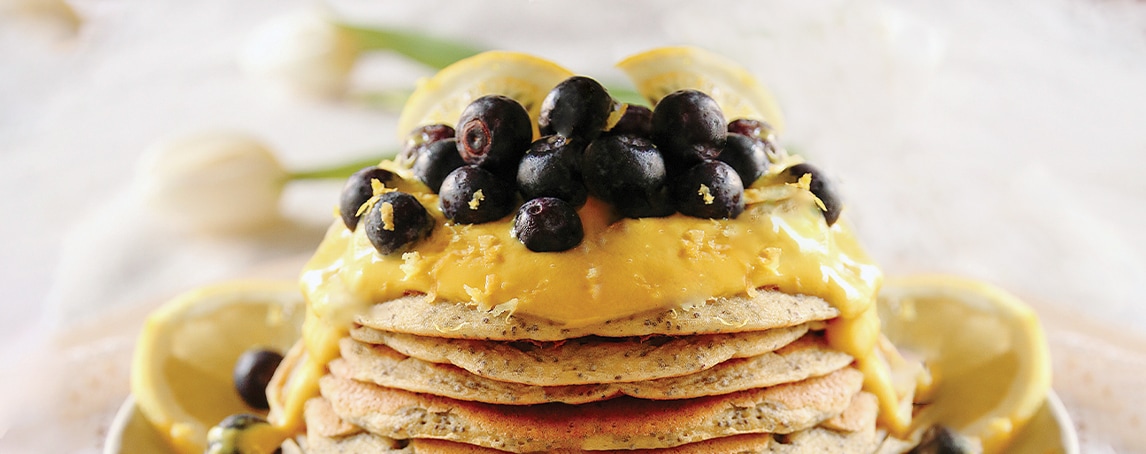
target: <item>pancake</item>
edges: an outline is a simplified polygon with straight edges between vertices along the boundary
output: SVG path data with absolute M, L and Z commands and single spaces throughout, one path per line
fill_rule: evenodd
M 581 405 L 549 404 L 522 406 L 505 406 L 462 401 L 426 394 L 417 394 L 328 375 L 320 380 L 321 393 L 341 419 L 375 434 L 398 439 L 436 438 L 519 452 L 577 449 L 595 450 L 663 448 L 745 433 L 768 433 L 787 434 L 811 428 L 843 412 L 852 402 L 862 385 L 862 373 L 852 368 L 845 368 L 827 375 L 788 384 L 696 399 L 661 401 L 621 398 Z
M 784 436 L 782 443 L 773 434 L 746 434 L 714 439 L 669 448 L 629 450 L 592 451 L 596 453 L 627 454 L 792 454 L 802 453 L 847 454 L 873 451 L 877 436 L 871 430 L 853 433 L 843 433 L 819 427 Z M 363 432 L 345 437 L 333 438 L 312 434 L 308 438 L 310 454 L 501 454 L 509 452 L 480 446 L 435 439 L 413 439 L 402 448 L 399 441 Z M 582 451 L 557 450 L 547 452 L 558 454 Z
M 351 337 L 362 342 L 385 345 L 404 355 L 434 363 L 451 364 L 477 375 L 497 380 L 543 386 L 631 382 L 692 374 L 712 367 L 728 359 L 750 357 L 773 351 L 797 339 L 808 330 L 806 324 L 763 331 L 672 337 L 660 337 L 644 340 L 637 338 L 620 339 L 592 337 L 578 338 L 558 343 L 500 342 L 417 336 L 359 327 L 351 330 Z
M 368 311 L 356 318 L 357 324 L 378 330 L 432 337 L 502 340 L 525 340 L 554 341 L 589 336 L 617 337 L 659 335 L 686 335 L 761 331 L 832 319 L 840 315 L 839 311 L 820 298 L 806 295 L 792 295 L 760 288 L 753 295 L 711 299 L 698 305 L 635 315 L 585 327 L 572 328 L 543 319 L 521 315 L 500 315 L 468 305 L 451 302 L 433 302 L 424 296 L 408 296 L 373 305 Z
M 878 401 L 873 394 L 862 392 L 853 396 L 852 400 L 846 409 L 841 413 L 821 423 L 822 427 L 838 431 L 851 432 L 859 431 L 873 423 L 872 419 L 878 412 Z
M 780 436 L 772 434 L 743 434 L 711 439 L 668 448 L 615 451 L 595 451 L 601 453 L 725 454 L 758 453 L 842 453 L 871 452 L 883 437 L 875 432 L 875 412 L 873 408 L 855 405 L 857 401 L 874 402 L 874 396 L 860 392 L 845 413 L 867 412 L 862 424 L 853 431 L 842 431 L 820 426 Z M 344 453 L 446 454 L 502 454 L 508 451 L 438 439 L 421 439 L 399 440 L 373 434 L 341 421 L 325 398 L 314 398 L 307 402 L 306 415 L 313 426 L 308 435 L 309 454 Z M 552 453 L 571 452 L 570 450 L 551 450 Z
M 495 380 L 476 375 L 452 365 L 432 363 L 403 355 L 385 346 L 365 344 L 347 337 L 341 341 L 341 358 L 331 363 L 330 370 L 334 375 L 407 391 L 432 394 L 463 400 L 500 404 L 523 405 L 557 402 L 569 404 L 587 403 L 625 395 L 647 399 L 680 399 L 722 394 L 798 381 L 811 377 L 824 375 L 847 366 L 853 361 L 849 355 L 829 349 L 821 337 L 807 335 L 778 350 L 748 358 L 728 360 L 698 373 L 639 382 L 553 386 L 538 386 Z

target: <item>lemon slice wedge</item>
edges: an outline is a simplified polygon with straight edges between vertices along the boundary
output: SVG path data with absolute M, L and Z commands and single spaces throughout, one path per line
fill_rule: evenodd
M 1051 380 L 1049 353 L 1042 329 L 1034 311 L 1015 297 L 993 286 L 968 279 L 945 276 L 917 276 L 887 279 L 879 296 L 879 309 L 885 335 L 899 348 L 922 356 L 934 380 L 934 389 L 927 392 L 929 403 L 914 417 L 913 428 L 922 429 L 935 424 L 945 425 L 978 440 L 986 453 L 1003 452 L 1009 441 L 1035 413 L 1047 398 Z
M 780 134 L 784 128 L 784 122 L 774 95 L 756 81 L 752 74 L 730 59 L 697 47 L 681 46 L 660 48 L 630 56 L 616 65 L 630 77 L 639 92 L 654 105 L 667 94 L 683 89 L 695 89 L 706 93 L 716 100 L 728 121 L 743 118 L 766 120 Z
M 234 389 L 231 372 L 238 357 L 246 350 L 255 347 L 269 348 L 284 352 L 299 338 L 305 307 L 298 283 L 278 281 L 238 281 L 197 289 L 177 297 L 151 314 L 145 322 L 133 359 L 131 390 L 141 411 L 178 453 L 204 453 L 208 429 L 230 414 L 256 412 L 247 407 Z
M 556 63 L 527 54 L 508 51 L 489 51 L 459 61 L 443 69 L 431 78 L 420 80 L 417 87 L 408 99 L 401 113 L 396 130 L 400 141 L 404 141 L 408 133 L 420 126 L 434 124 L 455 125 L 465 107 L 476 98 L 492 94 L 504 95 L 516 100 L 529 112 L 534 126 L 534 137 L 540 137 L 536 127 L 542 101 L 553 87 L 574 74 Z

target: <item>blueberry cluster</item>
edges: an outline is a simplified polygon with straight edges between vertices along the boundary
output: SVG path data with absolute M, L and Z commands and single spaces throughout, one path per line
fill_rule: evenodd
M 768 124 L 740 118 L 728 124 L 715 100 L 698 90 L 681 90 L 665 96 L 653 110 L 631 104 L 610 128 L 608 123 L 618 104 L 601 84 L 588 77 L 574 76 L 556 85 L 543 100 L 537 127 L 543 137 L 531 143 L 533 127 L 526 109 L 510 97 L 491 95 L 478 98 L 466 107 L 456 125 L 428 125 L 413 131 L 397 162 L 438 195 L 442 214 L 453 223 L 477 224 L 499 220 L 516 211 L 511 233 L 534 252 L 564 251 L 579 245 L 585 235 L 577 210 L 591 196 L 610 204 L 619 215 L 632 218 L 669 216 L 677 212 L 699 218 L 734 219 L 745 209 L 744 188 L 767 172 L 773 132 Z M 429 234 L 434 223 L 415 197 L 394 190 L 376 194 L 371 181 L 378 181 L 391 189 L 396 175 L 383 169 L 367 168 L 352 176 L 342 194 L 341 213 L 346 226 L 353 231 L 364 213 L 367 236 L 382 255 L 400 251 Z M 830 226 L 838 215 L 839 203 L 816 169 L 803 164 L 787 170 L 785 176 L 795 182 L 806 173 L 812 173 L 811 189 L 824 203 L 825 216 Z M 367 213 L 359 212 L 372 197 L 375 201 Z

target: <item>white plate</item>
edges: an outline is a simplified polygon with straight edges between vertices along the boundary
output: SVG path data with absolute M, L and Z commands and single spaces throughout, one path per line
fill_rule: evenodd
M 1079 454 L 1077 435 L 1064 406 L 1055 394 L 1051 393 L 1044 404 L 1016 439 L 1009 452 L 1015 454 L 1036 453 Z M 110 427 L 103 454 L 154 453 L 159 454 L 172 452 L 156 430 L 146 419 L 135 404 L 134 399 L 129 396 L 117 413 Z

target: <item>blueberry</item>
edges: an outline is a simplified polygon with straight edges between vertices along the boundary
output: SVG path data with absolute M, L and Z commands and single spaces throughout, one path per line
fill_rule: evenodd
M 706 160 L 687 170 L 671 184 L 671 191 L 678 211 L 689 216 L 714 219 L 725 219 L 736 218 L 745 209 L 744 194 L 744 187 L 740 178 L 732 167 L 722 161 Z
M 435 193 L 439 192 L 442 182 L 449 173 L 465 164 L 457 150 L 457 143 L 455 139 L 446 139 L 431 143 L 421 150 L 413 164 L 412 172 L 419 180 L 425 184 Z
M 829 226 L 833 225 L 839 218 L 842 208 L 842 202 L 837 195 L 833 185 L 823 174 L 820 170 L 807 163 L 801 163 L 785 169 L 785 181 L 792 182 L 796 182 L 806 174 L 811 174 L 811 180 L 809 189 L 823 204 L 822 210 L 825 220 Z
M 585 151 L 582 163 L 583 177 L 587 188 L 592 195 L 614 206 L 623 215 L 627 217 L 653 216 L 648 210 L 657 206 L 662 197 L 666 177 L 665 164 L 661 155 L 650 140 L 632 135 L 605 135 L 591 142 Z
M 349 177 L 343 188 L 340 198 L 339 212 L 345 226 L 351 231 L 355 230 L 360 218 L 358 211 L 362 205 L 373 196 L 372 180 L 376 180 L 392 188 L 394 183 L 401 178 L 387 170 L 376 167 L 368 167 L 358 171 Z
M 464 109 L 458 124 L 457 140 L 457 149 L 466 164 L 477 165 L 488 171 L 507 179 L 513 179 L 520 159 L 529 147 L 533 137 L 532 122 L 525 108 L 513 99 L 498 95 L 488 95 L 476 99 Z
M 429 235 L 434 226 L 434 221 L 427 211 L 415 197 L 409 194 L 397 191 L 392 191 L 381 194 L 365 218 L 366 236 L 380 254 L 387 255 L 404 251 L 411 245 Z
M 727 130 L 730 133 L 734 133 L 739 134 L 769 142 L 774 139 L 774 128 L 766 122 L 752 119 L 738 119 L 729 123 Z
M 443 124 L 437 124 L 424 126 L 417 128 L 408 135 L 405 148 L 400 152 L 395 161 L 399 165 L 405 168 L 411 168 L 414 164 L 419 154 L 423 152 L 429 144 L 442 140 L 454 138 L 456 133 L 453 127 Z
M 445 217 L 457 223 L 468 224 L 478 224 L 498 220 L 512 212 L 515 200 L 515 190 L 513 186 L 492 173 L 478 166 L 470 165 L 457 168 L 447 176 L 441 187 L 440 198 L 441 209 Z
M 207 444 L 206 453 L 217 454 L 238 454 L 252 452 L 251 450 L 266 444 L 266 439 L 277 436 L 277 429 L 261 416 L 250 414 L 233 414 L 226 417 L 207 433 Z M 278 447 L 272 454 L 281 454 L 282 449 Z
M 548 93 L 541 106 L 538 124 L 542 135 L 559 135 L 591 140 L 597 137 L 605 126 L 614 102 L 604 87 L 593 79 L 582 76 L 573 76 L 561 82 Z
M 519 164 L 517 175 L 518 189 L 526 200 L 542 197 L 556 197 L 576 206 L 582 205 L 587 197 L 587 190 L 581 178 L 581 162 L 586 143 L 578 139 L 555 135 L 544 137 L 534 142 Z
M 651 138 L 652 122 L 652 110 L 645 106 L 629 104 L 622 116 L 609 132 L 611 134 L 629 134 L 647 138 Z
M 575 208 L 561 199 L 549 197 L 543 197 L 530 200 L 521 205 L 514 219 L 512 234 L 530 250 L 536 252 L 555 252 L 568 250 L 578 245 L 583 240 L 584 233 L 580 218 Z
M 974 452 L 974 450 L 967 439 L 947 427 L 937 425 L 929 428 L 924 434 L 919 445 L 912 449 L 908 454 L 962 454 Z
M 676 210 L 669 194 L 667 186 L 664 186 L 650 193 L 645 197 L 636 197 L 628 198 L 615 202 L 614 206 L 618 213 L 626 217 L 631 218 L 665 217 L 674 214 Z
M 767 153 L 767 145 L 764 141 L 737 133 L 729 133 L 726 138 L 725 145 L 717 159 L 730 165 L 740 177 L 745 186 L 749 186 L 766 173 L 770 164 Z
M 242 431 L 253 427 L 269 423 L 266 419 L 257 415 L 249 414 L 232 414 L 224 418 L 217 426 L 228 429 L 233 429 Z
M 251 349 L 243 353 L 238 359 L 233 370 L 233 382 L 236 390 L 244 402 L 254 409 L 266 411 L 269 407 L 267 399 L 266 389 L 275 371 L 284 358 L 280 353 L 264 349 Z
M 668 167 L 672 173 L 688 168 L 705 159 L 715 158 L 719 154 L 727 133 L 727 127 L 721 110 L 716 101 L 707 95 L 697 90 L 680 90 L 666 96 L 654 107 L 652 119 L 652 138 L 661 152 Z

